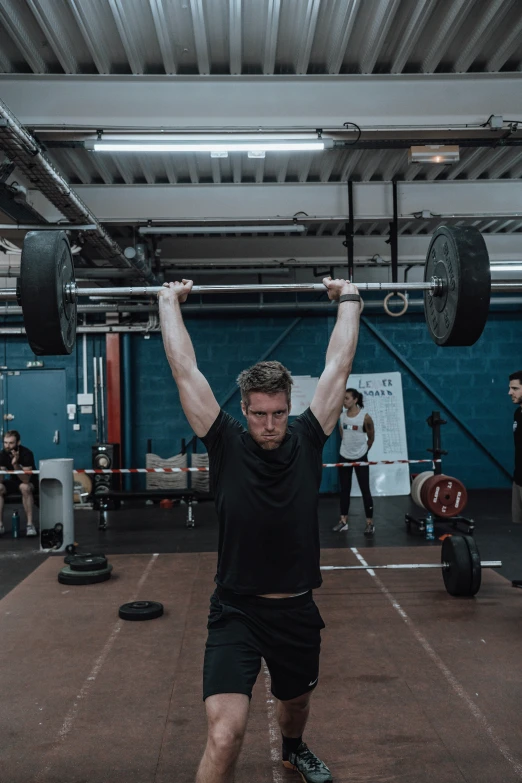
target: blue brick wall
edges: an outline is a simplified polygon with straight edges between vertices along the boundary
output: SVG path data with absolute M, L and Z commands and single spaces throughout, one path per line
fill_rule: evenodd
M 399 353 L 454 412 L 454 417 L 418 381 L 363 323 L 353 371 L 357 373 L 398 371 L 402 373 L 409 457 L 428 457 L 426 450 L 431 444 L 431 432 L 424 421 L 433 409 L 440 409 L 448 423 L 442 430 L 443 444 L 450 452 L 444 463 L 445 471 L 462 479 L 468 487 L 507 487 L 510 481 L 505 474 L 463 429 L 459 422 L 463 422 L 505 468 L 511 472 L 513 459 L 512 424 L 514 409 L 507 395 L 507 375 L 522 366 L 522 314 L 492 313 L 484 334 L 475 346 L 467 348 L 437 348 L 430 339 L 422 316 L 415 313 L 396 320 L 385 316 L 370 317 L 368 321 Z M 166 360 L 160 334 L 131 335 L 131 362 L 133 427 L 133 466 L 142 466 L 148 438 L 152 438 L 154 451 L 165 457 L 177 452 L 182 438 L 190 438 L 192 433 L 180 406 L 179 397 Z M 236 375 L 245 367 L 257 361 L 296 320 L 293 316 L 194 319 L 187 321 L 201 369 L 208 379 L 219 402 L 234 388 Z M 269 357 L 279 359 L 296 375 L 319 375 L 323 367 L 326 347 L 334 322 L 333 316 L 311 316 L 301 318 Z M 73 432 L 73 422 L 67 422 L 68 449 L 77 466 L 90 467 L 93 416 L 78 414 L 81 431 Z M 70 357 L 44 357 L 45 368 L 65 368 L 68 402 L 75 403 L 77 391 L 83 391 L 81 341 Z M 11 370 L 23 369 L 34 357 L 23 338 L 7 337 L 0 344 L 0 364 Z M 105 355 L 105 335 L 88 335 L 88 388 L 92 392 L 92 355 Z M 337 485 L 336 470 L 327 470 L 323 480 L 322 491 L 335 491 Z M 325 461 L 335 461 L 338 444 L 334 433 L 325 446 Z M 233 415 L 241 419 L 238 393 L 234 393 L 224 407 Z
M 398 371 L 402 374 L 409 454 L 413 457 L 429 457 L 426 450 L 431 444 L 431 431 L 425 422 L 432 409 L 440 409 L 448 423 L 442 430 L 443 444 L 450 452 L 444 463 L 445 471 L 462 479 L 468 487 L 507 487 L 510 480 L 459 425 L 460 419 L 507 470 L 511 472 L 513 456 L 512 429 L 513 407 L 507 395 L 507 376 L 511 371 L 522 368 L 521 316 L 515 313 L 498 314 L 492 313 L 483 337 L 470 348 L 438 348 L 430 339 L 422 316 L 414 314 L 398 319 L 385 316 L 371 317 L 369 321 L 415 369 L 455 413 L 452 417 L 441 404 L 363 324 L 353 371 L 357 373 Z M 147 438 L 152 438 L 154 451 L 165 457 L 176 452 L 182 437 L 189 438 L 191 431 L 180 407 L 178 394 L 167 364 L 159 334 L 151 334 L 149 339 L 136 335 L 132 336 L 134 406 L 134 462 L 143 464 Z M 219 402 L 230 391 L 240 370 L 258 360 L 295 320 L 292 316 L 274 318 L 259 317 L 190 319 L 188 325 L 201 369 L 208 379 Z M 296 375 L 319 375 L 322 369 L 328 337 L 333 327 L 333 317 L 303 317 L 269 358 L 278 358 Z M 335 470 L 324 471 L 323 492 L 336 490 Z M 334 461 L 337 451 L 336 435 L 332 435 L 325 448 L 325 461 Z M 224 407 L 240 419 L 239 394 L 235 393 Z

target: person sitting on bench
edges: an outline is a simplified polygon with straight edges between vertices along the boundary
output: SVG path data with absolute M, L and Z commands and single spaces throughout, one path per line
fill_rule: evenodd
M 33 495 L 34 490 L 30 475 L 13 475 L 5 476 L 0 474 L 0 535 L 5 533 L 2 517 L 5 499 L 8 494 L 21 494 L 23 505 L 27 519 L 26 536 L 36 536 L 37 532 L 33 523 L 33 508 L 34 504 Z M 3 443 L 3 449 L 0 453 L 0 470 L 14 471 L 19 470 L 32 470 L 36 468 L 33 452 L 29 449 L 20 444 L 20 433 L 15 430 L 9 430 L 4 434 Z

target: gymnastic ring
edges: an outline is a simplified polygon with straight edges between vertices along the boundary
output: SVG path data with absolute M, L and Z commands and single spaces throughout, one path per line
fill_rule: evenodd
M 401 292 L 397 291 L 392 291 L 386 295 L 383 303 L 384 309 L 387 314 L 392 317 L 398 317 L 403 316 L 407 312 L 408 308 L 408 299 L 406 295 Z M 393 311 L 389 309 L 388 303 L 391 297 L 397 295 L 403 302 L 403 308 L 399 311 Z

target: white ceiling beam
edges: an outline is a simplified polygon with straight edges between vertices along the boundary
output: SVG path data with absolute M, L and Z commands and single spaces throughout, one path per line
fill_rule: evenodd
M 508 11 L 514 0 L 493 0 L 486 9 L 476 28 L 467 36 L 465 44 L 461 50 L 458 57 L 453 66 L 452 70 L 456 72 L 466 72 L 473 63 L 478 55 L 483 49 L 487 39 L 493 35 L 494 31 Z
M 409 58 L 438 0 L 416 0 L 416 1 L 401 39 L 396 49 L 390 71 L 392 73 L 401 73 Z
M 100 74 L 109 74 L 111 71 L 111 60 L 107 45 L 103 40 L 99 26 L 99 15 L 91 8 L 91 4 L 86 4 L 81 0 L 67 0 L 86 45 Z
M 161 240 L 162 259 L 175 258 L 180 265 L 185 262 L 206 263 L 240 262 L 256 266 L 261 263 L 284 262 L 295 258 L 296 262 L 314 265 L 328 264 L 343 265 L 347 263 L 347 253 L 344 245 L 344 224 L 339 224 L 339 236 L 321 236 L 293 237 L 288 236 L 224 237 L 167 237 Z M 484 237 L 492 262 L 522 260 L 522 246 L 519 235 L 491 234 Z M 391 260 L 390 245 L 385 242 L 386 236 L 375 235 L 371 236 L 355 235 L 354 240 L 354 256 L 356 261 L 366 261 L 378 253 L 387 263 Z M 401 236 L 399 238 L 399 259 L 403 261 L 423 261 L 426 256 L 431 236 Z
M 307 128 L 341 128 L 348 119 L 362 126 L 451 126 L 484 123 L 491 114 L 517 118 L 522 100 L 522 81 L 518 73 L 495 74 L 401 75 L 284 76 L 273 78 L 261 76 L 210 76 L 205 78 L 185 76 L 108 76 L 103 78 L 80 75 L 0 75 L 0 92 L 2 99 L 22 124 L 37 128 L 67 126 L 98 129 L 115 127 L 220 129 L 224 127 Z
M 345 181 L 325 183 L 289 183 L 235 184 L 229 183 L 168 186 L 164 185 L 103 186 L 97 185 L 78 185 L 73 189 L 101 221 L 220 219 L 273 219 L 277 216 L 289 220 L 298 213 L 303 212 L 312 217 L 328 218 L 348 215 L 348 195 Z M 424 210 L 435 216 L 490 217 L 508 218 L 522 214 L 522 180 L 499 180 L 420 182 L 398 182 L 398 204 L 400 217 L 407 217 Z M 390 219 L 392 215 L 392 183 L 377 182 L 357 183 L 353 185 L 355 219 L 362 220 Z M 36 191 L 30 190 L 28 197 L 36 209 L 47 218 L 50 209 L 45 207 L 45 199 Z M 194 160 L 194 156 L 188 156 L 189 167 Z
M 264 75 L 272 75 L 274 72 L 277 47 L 280 14 L 281 8 L 281 0 L 268 0 L 267 11 L 267 19 L 264 56 L 263 71 Z
M 170 30 L 165 11 L 164 0 L 149 0 L 150 7 L 154 23 L 157 38 L 161 53 L 166 74 L 176 74 L 177 68 L 174 44 L 174 40 Z
M 48 67 L 45 61 L 34 44 L 32 35 L 27 29 L 12 0 L 1 0 L 0 5 L 0 21 L 3 25 L 22 56 L 36 74 L 44 74 L 48 72 Z
M 204 13 L 204 8 L 202 0 L 190 0 L 190 6 L 192 17 L 198 67 L 200 75 L 208 75 L 210 72 L 210 57 L 208 39 L 206 32 L 205 18 Z
M 372 74 L 379 55 L 383 49 L 384 42 L 395 15 L 401 3 L 401 0 L 377 0 L 377 7 L 373 11 L 371 15 L 371 25 L 367 35 L 365 47 L 361 57 L 360 65 L 360 69 L 363 74 Z
M 130 16 L 128 8 L 123 0 L 108 0 L 118 32 L 133 74 L 140 75 L 144 73 L 144 59 L 142 54 L 139 50 L 137 36 L 130 27 Z
M 338 74 L 341 69 L 346 51 L 359 9 L 362 7 L 362 0 L 340 0 L 340 2 L 337 14 L 334 18 L 334 28 L 331 32 L 329 43 L 329 51 L 326 68 L 329 74 Z
M 466 16 L 472 9 L 477 0 L 452 0 L 444 17 L 441 21 L 430 40 L 431 45 L 426 54 L 422 64 L 421 69 L 424 73 L 433 73 L 445 54 L 463 22 Z
M 240 75 L 242 72 L 242 0 L 229 0 L 229 61 L 230 73 L 233 75 Z
M 79 69 L 79 65 L 71 47 L 66 25 L 62 21 L 63 15 L 55 13 L 52 2 L 43 2 L 43 0 L 26 0 L 26 2 L 66 74 L 78 73 Z
M 307 72 L 316 29 L 321 0 L 307 0 L 306 4 L 306 8 L 302 17 L 302 25 L 300 30 L 299 39 L 300 44 L 297 48 L 297 58 L 295 64 L 295 70 L 296 74 L 306 74 Z
M 490 72 L 499 71 L 502 67 L 509 59 L 515 51 L 519 50 L 522 33 L 522 15 L 519 20 L 511 29 L 509 33 L 494 52 L 485 66 L 485 70 Z

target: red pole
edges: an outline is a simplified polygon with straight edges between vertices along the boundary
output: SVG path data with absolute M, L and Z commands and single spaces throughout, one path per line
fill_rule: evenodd
M 108 333 L 106 336 L 106 363 L 107 385 L 107 435 L 109 443 L 115 443 L 121 445 L 121 383 L 120 360 L 120 336 L 116 333 Z

